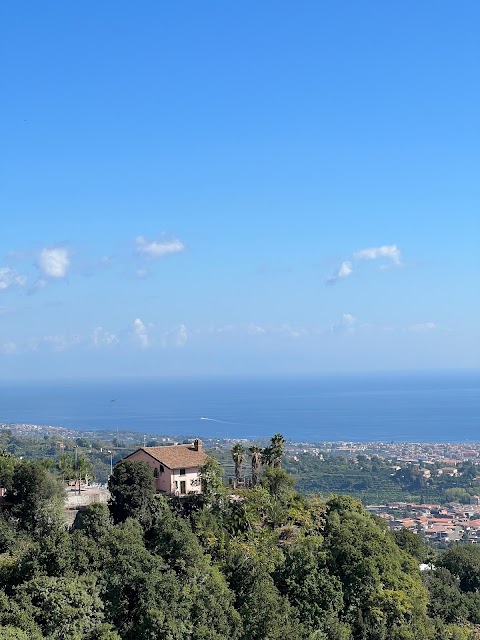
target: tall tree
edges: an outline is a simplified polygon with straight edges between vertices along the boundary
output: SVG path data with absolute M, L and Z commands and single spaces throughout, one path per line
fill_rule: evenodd
M 222 479 L 223 473 L 223 469 L 218 461 L 211 456 L 208 456 L 206 462 L 200 467 L 199 472 L 203 497 L 207 504 L 218 505 L 222 503 L 225 492 Z
M 294 478 L 282 469 L 270 467 L 266 469 L 262 475 L 262 479 L 261 484 L 270 494 L 274 499 L 286 505 L 293 497 L 294 495 L 293 485 L 294 487 Z
M 57 463 L 57 468 L 61 473 L 64 483 L 67 484 L 71 479 L 75 478 L 74 465 L 74 456 L 70 453 L 64 453 L 59 456 Z
M 75 488 L 78 486 L 78 490 L 80 494 L 82 479 L 87 484 L 94 476 L 92 463 L 84 456 L 73 455 L 69 453 L 61 455 L 57 463 L 57 468 L 61 473 L 65 483 L 73 479 Z
M 0 450 L 0 487 L 7 489 L 11 486 L 11 484 L 16 458 L 12 454 L 5 450 Z
M 82 510 L 78 512 L 73 525 L 73 529 L 83 531 L 86 535 L 96 541 L 100 540 L 110 529 L 112 525 L 110 513 L 106 504 L 100 503 L 94 503 L 87 506 Z
M 94 477 L 93 470 L 93 465 L 86 457 L 82 456 L 78 456 L 74 464 L 74 469 L 76 477 L 76 481 L 78 482 L 78 490 L 80 494 L 82 480 L 88 485 L 89 480 Z
M 450 548 L 440 559 L 438 564 L 447 569 L 459 580 L 459 586 L 462 592 L 478 592 L 480 589 L 480 549 L 476 545 L 468 544 L 458 544 Z
M 232 448 L 231 452 L 235 467 L 235 477 L 236 485 L 238 485 L 240 481 L 241 473 L 241 467 L 244 459 L 245 449 L 242 444 L 236 443 Z
M 262 458 L 262 449 L 257 445 L 252 445 L 249 449 L 249 453 L 251 458 L 252 472 L 252 485 L 257 487 L 259 480 L 260 469 Z
M 274 453 L 271 446 L 267 446 L 262 450 L 261 455 L 261 463 L 266 466 L 273 466 L 274 457 Z
M 278 468 L 281 467 L 281 459 L 283 455 L 285 447 L 286 442 L 282 434 L 275 434 L 271 439 L 270 447 L 272 454 L 273 466 Z
M 143 462 L 123 460 L 116 465 L 108 481 L 108 487 L 110 494 L 109 507 L 114 523 L 123 522 L 129 517 L 138 519 L 143 525 L 147 525 L 149 521 L 150 505 L 151 500 L 155 494 L 153 471 L 149 465 Z
M 23 461 L 16 464 L 12 477 L 11 486 L 7 492 L 7 500 L 11 505 L 11 514 L 18 519 L 20 526 L 27 531 L 35 535 L 42 535 L 51 529 L 56 527 L 61 523 L 63 502 L 65 498 L 64 488 L 51 473 L 43 468 L 41 464 L 34 462 Z

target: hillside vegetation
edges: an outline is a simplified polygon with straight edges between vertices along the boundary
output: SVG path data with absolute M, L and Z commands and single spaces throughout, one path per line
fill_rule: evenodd
M 0 515 L 0 639 L 63 640 L 346 640 L 462 640 L 475 638 L 475 624 L 479 622 L 480 551 L 473 547 L 456 547 L 435 561 L 436 568 L 422 575 L 417 566 L 427 553 L 414 533 L 391 534 L 384 523 L 367 513 L 359 501 L 347 496 L 332 496 L 326 501 L 302 496 L 293 489 L 293 482 L 274 454 L 264 467 L 256 487 L 228 492 L 222 482 L 220 465 L 211 457 L 202 470 L 203 497 L 167 499 L 154 493 L 152 470 L 143 463 L 119 462 L 109 482 L 112 497 L 109 505 L 95 504 L 80 512 L 71 530 L 66 530 L 62 516 L 63 485 L 60 475 L 52 473 L 40 462 L 31 462 L 4 455 L 2 459 L 3 482 L 8 487 L 7 502 Z

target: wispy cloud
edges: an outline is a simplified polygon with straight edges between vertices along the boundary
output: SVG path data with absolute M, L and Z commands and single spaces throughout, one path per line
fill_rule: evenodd
M 438 325 L 433 322 L 423 322 L 425 323 L 420 323 L 412 325 L 407 329 L 410 331 L 416 333 L 420 333 L 427 332 L 435 330 L 439 328 Z
M 254 323 L 250 323 L 247 328 L 247 333 L 250 335 L 264 335 L 267 333 L 267 329 L 264 327 Z
M 326 279 L 326 284 L 334 284 L 338 281 L 346 278 L 350 276 L 353 272 L 352 263 L 349 261 L 343 261 L 339 269 L 337 270 L 331 275 Z
M 356 331 L 357 319 L 353 315 L 348 313 L 344 313 L 340 321 L 331 327 L 331 331 L 334 333 L 352 333 Z
M 28 295 L 31 295 L 35 293 L 39 290 L 44 288 L 47 287 L 48 281 L 44 278 L 37 278 L 37 280 L 29 287 L 28 291 Z
M 393 245 L 384 245 L 377 247 L 367 248 L 354 252 L 353 257 L 356 260 L 375 260 L 385 258 L 392 261 L 393 264 L 397 265 L 401 265 L 401 256 L 400 251 L 396 245 L 392 244 Z
M 119 339 L 117 335 L 111 332 L 107 331 L 101 326 L 94 327 L 92 334 L 92 340 L 93 344 L 96 348 L 105 347 L 111 347 L 119 343 Z
M 189 337 L 189 332 L 187 327 L 185 324 L 181 324 L 176 327 L 172 329 L 165 331 L 162 335 L 160 341 L 160 346 L 165 349 L 173 347 L 178 348 L 183 348 L 187 344 Z
M 97 275 L 97 274 L 110 268 L 114 265 L 117 256 L 111 255 L 104 255 L 97 259 L 92 259 L 88 261 L 84 261 L 83 264 L 79 265 L 77 271 L 86 277 L 91 277 Z
M 188 331 L 186 325 L 182 324 L 177 328 L 175 346 L 181 348 L 185 346 L 188 340 Z
M 79 335 L 46 335 L 41 338 L 40 343 L 44 345 L 51 346 L 53 350 L 59 352 L 64 351 L 73 347 L 77 345 L 83 341 Z
M 273 329 L 272 332 L 280 335 L 287 338 L 295 339 L 295 340 L 305 336 L 308 334 L 308 330 L 304 327 L 293 326 L 287 323 L 285 323 Z
M 395 243 L 391 245 L 382 245 L 377 247 L 373 247 L 361 249 L 353 253 L 350 260 L 343 261 L 340 268 L 330 276 L 326 278 L 325 283 L 329 285 L 335 284 L 339 281 L 344 279 L 351 275 L 353 271 L 353 262 L 378 260 L 382 260 L 382 264 L 380 265 L 380 269 L 385 269 L 394 266 L 402 266 L 401 252 Z
M 149 240 L 142 236 L 137 236 L 135 240 L 136 250 L 137 255 L 151 259 L 156 259 L 165 257 L 169 255 L 184 252 L 186 248 L 183 242 L 176 238 L 172 238 L 162 237 L 156 240 Z
M 9 267 L 2 267 L 0 270 L 0 290 L 4 290 L 8 289 L 12 287 L 22 287 L 26 285 L 27 281 L 26 276 L 20 274 L 14 270 Z
M 6 354 L 11 354 L 16 353 L 17 349 L 17 345 L 15 342 L 11 341 L 7 341 L 0 346 L 0 349 L 1 353 Z

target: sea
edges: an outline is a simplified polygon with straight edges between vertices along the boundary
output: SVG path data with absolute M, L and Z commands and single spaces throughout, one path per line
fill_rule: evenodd
M 353 441 L 402 442 L 480 442 L 480 371 L 461 372 L 348 374 L 296 376 L 150 379 L 66 380 L 43 382 L 0 382 L 0 423 L 16 423 L 54 426 L 87 431 L 133 431 L 149 435 L 158 434 L 216 438 L 247 439 L 266 438 L 280 432 L 288 440 L 298 442 Z

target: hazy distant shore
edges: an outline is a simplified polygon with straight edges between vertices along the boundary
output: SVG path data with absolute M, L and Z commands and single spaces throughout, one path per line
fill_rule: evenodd
M 432 461 L 450 459 L 455 462 L 469 460 L 480 463 L 480 442 L 412 442 L 350 441 L 340 440 L 296 441 L 289 439 L 285 450 L 292 455 L 310 453 L 314 455 L 328 454 L 354 456 L 359 454 L 374 455 L 408 461 Z M 196 434 L 146 434 L 140 431 L 116 430 L 104 430 L 66 429 L 62 427 L 20 423 L 0 423 L 0 429 L 9 429 L 17 436 L 34 438 L 53 437 L 58 436 L 59 439 L 70 439 L 83 438 L 111 443 L 120 448 L 128 448 L 154 441 L 160 445 L 194 439 Z M 222 449 L 230 447 L 233 442 L 263 442 L 265 438 L 233 438 L 203 437 L 205 447 L 213 449 Z

